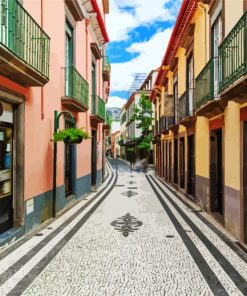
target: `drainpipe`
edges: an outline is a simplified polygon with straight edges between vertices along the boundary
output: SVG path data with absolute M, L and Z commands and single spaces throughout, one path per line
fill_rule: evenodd
M 85 22 L 85 26 L 86 42 L 86 81 L 88 81 L 88 28 L 90 21 L 89 23 L 89 19 L 86 19 Z M 88 132 L 88 109 L 86 112 L 86 132 Z
M 205 65 L 207 62 L 207 10 L 205 6 L 201 3 L 199 3 L 198 6 L 202 11 L 203 9 L 205 20 L 205 31 L 204 35 L 205 43 Z
M 45 87 L 41 86 L 41 120 L 45 119 L 44 118 L 44 88 Z M 41 0 L 41 27 L 43 30 L 43 0 Z M 43 42 L 43 39 L 41 39 L 41 42 Z

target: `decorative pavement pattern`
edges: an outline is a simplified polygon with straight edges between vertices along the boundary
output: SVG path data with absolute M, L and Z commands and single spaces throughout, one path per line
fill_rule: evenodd
M 119 296 L 210 295 L 247 295 L 247 258 L 244 253 L 203 218 L 200 213 L 189 210 L 189 206 L 185 204 L 157 178 L 152 175 L 134 172 L 135 180 L 138 194 L 131 198 L 123 198 L 122 194 L 128 187 L 132 179 L 128 167 L 118 160 L 119 177 L 109 176 L 107 180 L 108 186 L 101 189 L 76 205 L 46 228 L 41 230 L 42 236 L 34 236 L 15 247 L 11 247 L 0 254 L 0 295 L 71 296 Z M 115 160 L 110 160 L 112 167 L 116 167 Z
M 127 237 L 131 232 L 133 232 L 139 228 L 143 223 L 132 216 L 128 213 L 126 215 L 119 218 L 112 222 L 111 225 L 115 227 L 115 229 L 122 233 L 123 235 L 123 236 Z

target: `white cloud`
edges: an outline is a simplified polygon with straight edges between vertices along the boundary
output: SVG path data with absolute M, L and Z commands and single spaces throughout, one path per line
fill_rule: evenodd
M 127 50 L 127 51 L 136 53 L 140 53 L 140 55 L 130 61 L 121 63 L 111 63 L 111 91 L 119 91 L 128 90 L 133 80 L 135 73 L 149 73 L 153 69 L 159 67 L 162 61 L 172 30 L 172 28 L 168 28 L 153 35 L 151 39 L 146 42 L 141 42 L 133 43 Z
M 120 108 L 123 107 L 123 106 L 126 102 L 128 100 L 115 96 L 110 96 L 107 103 L 107 108 L 116 107 Z
M 106 22 L 109 35 L 111 41 L 120 41 L 128 39 L 128 33 L 135 28 L 141 25 L 147 25 L 152 23 L 158 20 L 161 21 L 170 21 L 175 19 L 174 14 L 173 16 L 175 2 L 168 10 L 165 6 L 171 0 L 155 0 L 155 6 L 154 1 L 146 0 L 111 0 L 110 3 L 110 13 L 107 17 Z M 121 8 L 127 7 L 125 6 L 131 7 L 134 11 L 123 11 Z M 182 2 L 175 0 L 178 2 Z

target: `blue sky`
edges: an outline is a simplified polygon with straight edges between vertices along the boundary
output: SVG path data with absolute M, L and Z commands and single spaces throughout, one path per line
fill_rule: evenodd
M 135 73 L 149 73 L 152 69 L 159 68 L 174 25 L 178 11 L 183 0 L 110 0 L 110 13 L 107 17 L 107 28 L 110 39 L 107 52 L 110 59 L 112 68 L 111 81 L 111 91 L 107 107 L 121 107 L 128 97 L 128 91 L 134 77 Z

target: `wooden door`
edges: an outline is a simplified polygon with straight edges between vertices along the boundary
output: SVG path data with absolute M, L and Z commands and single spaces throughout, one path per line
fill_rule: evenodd
M 194 150 L 195 152 L 194 145 L 194 135 L 190 135 L 189 137 L 188 135 L 188 178 L 187 193 L 195 197 L 195 159 Z
M 183 136 L 179 141 L 179 156 L 180 160 L 179 164 L 180 168 L 179 170 L 180 176 L 180 188 L 185 188 L 185 141 Z
M 222 167 L 222 131 L 220 128 L 219 130 L 211 131 L 210 142 L 210 181 L 211 203 L 211 210 L 212 212 L 216 212 L 222 215 L 223 215 L 223 190 Z

